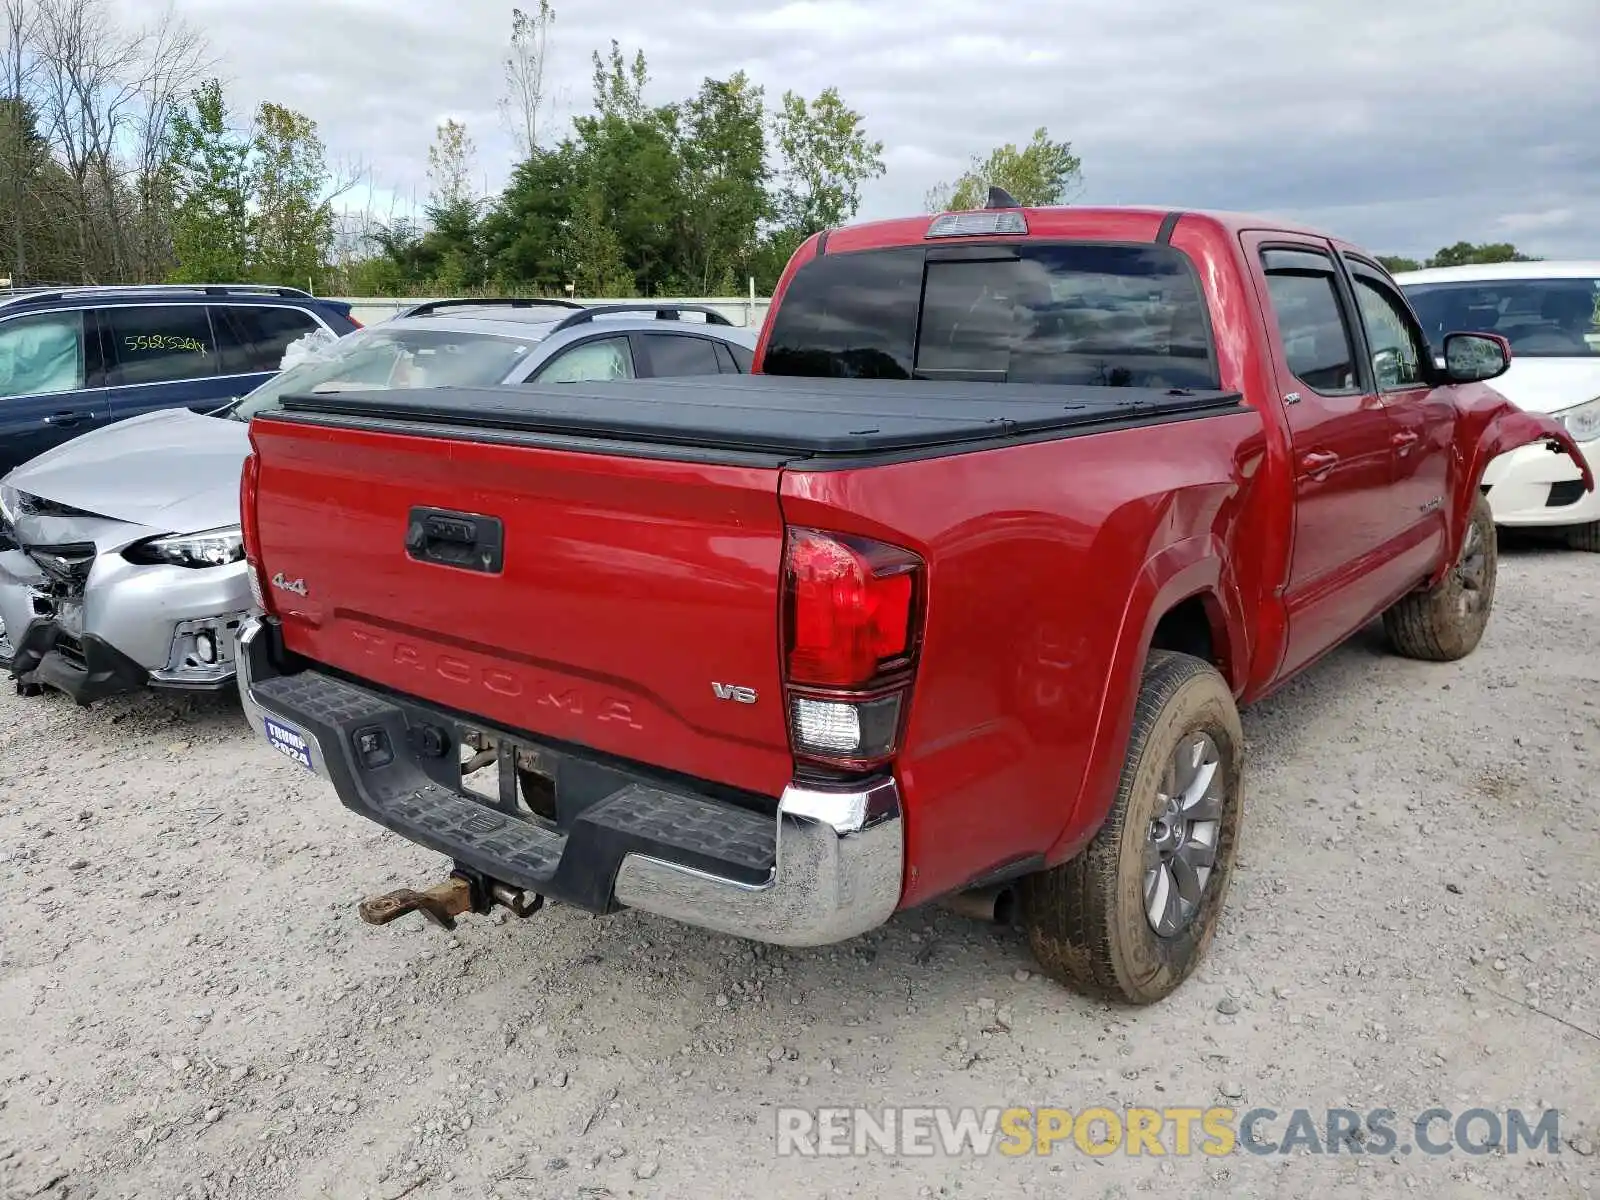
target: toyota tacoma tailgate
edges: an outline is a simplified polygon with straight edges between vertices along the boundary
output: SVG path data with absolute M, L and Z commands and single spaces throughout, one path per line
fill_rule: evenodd
M 319 664 L 512 730 L 524 730 L 776 797 L 793 772 L 781 703 L 750 704 L 751 697 L 780 695 L 776 623 L 783 532 L 776 466 L 703 464 L 424 436 L 258 420 L 255 425 L 253 537 L 267 605 L 280 617 L 285 648 Z

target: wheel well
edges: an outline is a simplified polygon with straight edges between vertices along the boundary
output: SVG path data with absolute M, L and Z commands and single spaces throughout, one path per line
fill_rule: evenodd
M 1225 630 L 1219 633 L 1221 616 L 1213 596 L 1203 593 L 1185 599 L 1163 615 L 1152 636 L 1151 649 L 1172 651 L 1187 654 L 1212 664 L 1227 678 L 1230 674 L 1227 661 Z

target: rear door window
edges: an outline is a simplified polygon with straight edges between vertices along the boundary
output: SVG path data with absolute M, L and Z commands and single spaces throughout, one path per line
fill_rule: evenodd
M 1111 386 L 1216 388 L 1218 377 L 1203 295 L 1186 256 L 1170 247 L 1041 242 L 1009 245 L 914 248 L 824 257 L 799 271 L 776 311 L 764 369 L 773 374 L 857 376 L 1081 384 Z
M 712 375 L 721 373 L 714 343 L 708 339 L 684 335 L 650 333 L 643 338 L 652 376 L 663 377 Z
M 84 335 L 85 313 L 81 310 L 29 314 L 0 323 L 0 398 L 54 394 L 79 390 L 88 386 Z
M 214 307 L 212 315 L 222 347 L 223 373 L 236 374 L 279 371 L 288 344 L 321 327 L 309 313 L 301 309 L 264 305 L 230 305 Z M 226 329 L 233 333 L 232 346 L 224 335 Z
M 634 378 L 635 374 L 629 339 L 625 336 L 616 336 L 580 343 L 561 352 L 536 374 L 533 381 L 543 383 L 594 382 Z
M 1266 262 L 1269 294 L 1288 368 L 1297 380 L 1320 394 L 1352 393 L 1360 390 L 1353 340 L 1338 293 L 1332 259 L 1308 252 L 1295 252 L 1295 266 L 1274 269 L 1270 255 Z
M 220 373 L 216 346 L 206 305 L 134 305 L 111 307 L 100 310 L 108 360 L 108 385 L 117 386 L 171 382 L 211 377 Z

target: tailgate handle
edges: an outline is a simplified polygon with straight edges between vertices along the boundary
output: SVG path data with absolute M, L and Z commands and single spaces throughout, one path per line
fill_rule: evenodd
M 406 538 L 407 554 L 414 560 L 485 573 L 500 573 L 503 566 L 503 525 L 499 518 L 432 508 L 417 507 L 410 509 Z

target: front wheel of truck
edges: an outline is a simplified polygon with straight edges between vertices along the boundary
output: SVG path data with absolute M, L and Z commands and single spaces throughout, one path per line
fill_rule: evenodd
M 1230 688 L 1217 669 L 1196 657 L 1165 651 L 1152 651 L 1144 672 L 1125 761 L 1113 806 L 1098 834 L 1075 859 L 1022 880 L 1019 890 L 1022 916 L 1034 955 L 1045 972 L 1066 985 L 1093 996 L 1135 1005 L 1149 1004 L 1168 996 L 1194 971 L 1214 936 L 1231 876 L 1242 815 L 1243 732 Z
M 1392 648 L 1405 657 L 1435 662 L 1453 661 L 1469 655 L 1480 643 L 1492 610 L 1497 574 L 1497 531 L 1488 499 L 1480 494 L 1474 505 L 1457 561 L 1441 581 L 1427 590 L 1410 593 L 1383 613 L 1383 624 Z

